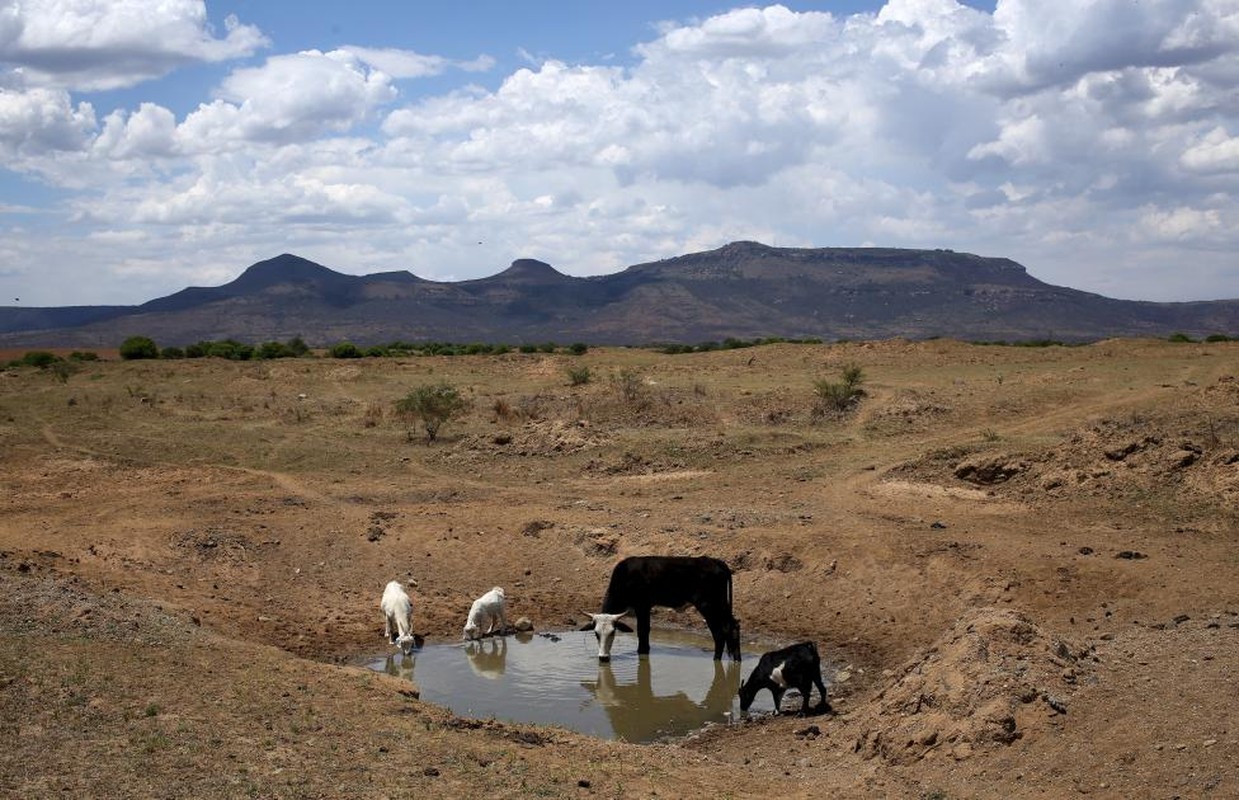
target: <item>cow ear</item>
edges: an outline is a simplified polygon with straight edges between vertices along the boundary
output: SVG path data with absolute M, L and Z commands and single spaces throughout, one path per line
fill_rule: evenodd
M 620 620 L 615 620 L 614 627 L 618 630 L 627 633 L 633 633 L 633 628 Z
M 595 629 L 595 622 L 592 619 L 578 630 L 582 631 L 590 631 Z

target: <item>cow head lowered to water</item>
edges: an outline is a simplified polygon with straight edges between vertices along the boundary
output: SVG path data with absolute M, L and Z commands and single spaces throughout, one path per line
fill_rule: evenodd
M 634 556 L 622 560 L 614 567 L 599 614 L 590 614 L 591 622 L 581 630 L 593 630 L 600 641 L 599 661 L 608 661 L 615 630 L 632 631 L 620 618 L 631 613 L 637 621 L 638 655 L 649 655 L 650 615 L 653 606 L 681 608 L 691 604 L 702 614 L 713 636 L 715 646 L 714 659 L 721 659 L 724 648 L 734 661 L 741 661 L 739 621 L 732 615 L 732 572 L 725 562 L 715 558 L 678 556 Z
M 631 634 L 634 630 L 620 619 L 630 612 L 626 610 L 620 614 L 608 613 L 588 614 L 592 621 L 580 629 L 584 631 L 593 630 L 599 643 L 599 649 L 598 658 L 600 662 L 608 662 L 610 658 L 610 651 L 617 630 Z

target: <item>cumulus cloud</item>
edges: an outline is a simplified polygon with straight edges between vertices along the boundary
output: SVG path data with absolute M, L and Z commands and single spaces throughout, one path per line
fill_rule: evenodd
M 34 86 L 55 86 L 79 91 L 126 87 L 163 75 L 180 66 L 194 62 L 217 62 L 249 55 L 270 43 L 259 30 L 229 15 L 222 37 L 209 25 L 204 0 L 163 0 L 156 4 L 145 0 L 21 0 L 0 9 L 0 62 L 20 69 L 23 79 Z
M 0 151 L 7 152 L 10 158 L 19 155 L 38 155 L 53 151 L 75 151 L 87 146 L 96 125 L 94 110 L 89 103 L 81 102 L 74 106 L 68 92 L 48 89 L 35 89 L 23 92 L 0 88 Z
M 155 103 L 109 112 L 98 125 L 92 108 L 56 88 L 0 93 L 0 144 L 14 169 L 36 173 L 53 184 L 91 187 L 71 204 L 78 219 L 103 231 L 120 250 L 194 245 L 196 252 L 338 256 L 333 267 L 412 268 L 427 277 L 477 277 L 527 254 L 571 272 L 585 275 L 742 238 L 796 246 L 861 245 L 944 247 L 1014 257 L 1045 281 L 1131 296 L 1181 300 L 1193 268 L 1221 294 L 1239 295 L 1239 278 L 1219 279 L 1239 243 L 1234 197 L 1239 188 L 1239 122 L 1234 87 L 1239 79 L 1239 9 L 1233 0 L 1058 0 L 1000 0 L 991 14 L 948 0 L 891 0 L 873 13 L 847 16 L 774 7 L 738 9 L 699 20 L 664 23 L 648 41 L 633 44 L 631 66 L 543 60 L 512 72 L 491 90 L 468 85 L 434 95 L 400 94 L 410 80 L 493 67 L 485 56 L 467 63 L 409 51 L 355 45 L 270 56 L 264 63 L 234 70 L 183 121 Z M 0 49 L 28 39 L 26 29 L 0 14 Z M 247 40 L 205 33 L 219 50 Z M 1171 272 L 1153 268 L 1174 247 Z M 117 234 L 143 231 L 131 244 Z
M 183 146 L 190 150 L 208 151 L 240 141 L 291 142 L 346 131 L 376 108 L 393 100 L 397 96 L 391 77 L 380 70 L 370 68 L 352 53 L 342 50 L 325 53 L 312 50 L 295 54 L 271 57 L 260 67 L 239 69 L 231 73 L 217 90 L 217 99 L 189 114 L 179 131 Z

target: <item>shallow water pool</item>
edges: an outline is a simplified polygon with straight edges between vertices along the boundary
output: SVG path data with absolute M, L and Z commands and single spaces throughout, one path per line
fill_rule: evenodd
M 397 652 L 368 662 L 369 668 L 414 680 L 423 700 L 443 706 L 462 717 L 562 726 L 595 736 L 641 743 L 682 736 L 712 722 L 725 724 L 739 714 L 737 693 L 744 669 L 752 670 L 757 656 L 746 652 L 744 664 L 714 660 L 712 639 L 694 633 L 654 629 L 651 635 L 651 654 L 647 659 L 636 656 L 636 636 L 615 639 L 610 664 L 599 664 L 593 632 L 547 632 L 488 638 L 472 643 L 427 644 L 407 658 Z M 768 692 L 764 692 L 750 710 L 758 712 L 774 710 Z

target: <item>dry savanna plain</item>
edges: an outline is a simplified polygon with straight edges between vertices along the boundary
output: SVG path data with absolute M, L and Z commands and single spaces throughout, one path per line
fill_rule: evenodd
M 604 797 L 1180 798 L 1239 796 L 1239 344 L 1115 339 L 1077 347 L 1011 347 L 937 341 L 775 345 L 672 356 L 644 349 L 594 348 L 586 353 L 229 362 L 220 359 L 85 362 L 75 372 L 16 367 L 0 373 L 0 795 L 17 798 L 74 797 Z M 596 608 L 613 564 L 629 554 L 707 554 L 728 561 L 746 641 L 814 640 L 832 666 L 833 716 L 762 716 L 662 744 L 636 745 L 499 719 L 466 720 L 421 699 L 410 682 L 364 668 L 358 656 L 384 650 L 378 599 L 388 579 L 405 581 L 415 602 L 415 629 L 430 641 L 456 641 L 470 600 L 494 584 L 506 587 L 511 616 L 528 616 L 539 630 L 565 629 Z M 394 405 L 416 386 L 443 381 L 458 388 L 471 406 L 431 443 Z M 848 363 L 862 368 L 864 397 L 847 412 L 816 411 L 815 381 L 834 379 Z M 662 610 L 654 624 L 704 628 L 694 611 Z M 590 381 L 572 386 L 568 369 L 589 368 Z

